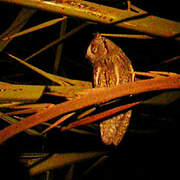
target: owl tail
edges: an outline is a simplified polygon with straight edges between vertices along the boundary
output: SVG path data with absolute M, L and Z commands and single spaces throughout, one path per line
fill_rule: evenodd
M 124 113 L 119 114 L 111 118 L 100 123 L 100 127 L 101 137 L 103 142 L 108 145 L 113 144 L 116 146 L 120 143 L 124 136 L 124 135 L 126 132 L 129 125 L 132 112 L 130 109 L 129 111 L 128 111 Z

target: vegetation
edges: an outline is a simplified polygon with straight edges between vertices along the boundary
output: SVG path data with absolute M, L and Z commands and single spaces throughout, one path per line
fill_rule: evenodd
M 60 1 L 20 0 L 0 0 L 0 9 L 5 20 L 1 19 L 0 40 L 0 71 L 1 75 L 0 86 L 0 141 L 2 172 L 8 169 L 10 173 L 4 174 L 8 179 L 16 176 L 23 179 L 90 179 L 94 178 L 107 179 L 124 178 L 155 179 L 175 175 L 175 168 L 172 161 L 178 154 L 177 150 L 177 127 L 180 91 L 179 56 L 179 41 L 180 25 L 175 12 L 166 11 L 175 6 L 168 3 L 168 9 L 163 5 L 159 8 L 155 1 L 149 2 L 134 0 L 129 4 L 125 1 L 120 2 L 115 0 L 107 2 L 96 1 L 64 0 Z M 132 61 L 135 72 L 135 82 L 125 84 L 119 87 L 109 88 L 92 88 L 92 68 L 85 56 L 87 48 L 93 36 L 97 32 L 115 42 L 121 47 Z M 118 147 L 104 145 L 101 141 L 99 130 L 99 122 L 110 116 L 130 108 L 134 110 L 130 126 L 123 140 Z

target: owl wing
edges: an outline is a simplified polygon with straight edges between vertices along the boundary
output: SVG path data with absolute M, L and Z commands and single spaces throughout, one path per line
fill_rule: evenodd
M 124 61 L 120 56 L 116 55 L 112 56 L 110 56 L 104 59 L 100 62 L 98 62 L 102 64 L 96 64 L 94 67 L 94 86 L 97 87 L 113 87 L 122 84 L 126 82 L 132 81 L 132 75 L 131 71 L 132 67 L 130 63 L 129 62 L 131 61 Z M 122 139 L 128 127 L 131 115 L 131 110 L 124 113 L 121 113 L 100 123 L 100 128 L 102 141 L 106 144 L 111 144 L 118 145 L 119 143 Z

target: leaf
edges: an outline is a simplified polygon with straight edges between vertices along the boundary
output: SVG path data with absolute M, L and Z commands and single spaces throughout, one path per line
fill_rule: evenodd
M 69 114 L 68 114 L 64 116 L 58 120 L 46 129 L 40 134 L 42 134 L 46 133 L 48 131 L 57 126 L 70 117 L 76 113 L 74 112 Z
M 168 92 L 164 92 L 158 95 L 147 100 L 141 103 L 145 104 L 160 105 L 166 105 L 170 104 L 179 99 L 180 99 L 180 91 L 172 91 Z
M 133 103 L 125 105 L 119 106 L 117 107 L 106 111 L 95 115 L 89 116 L 78 121 L 76 121 L 70 124 L 66 127 L 62 129 L 63 131 L 66 130 L 76 127 L 83 125 L 87 125 L 88 124 L 104 118 L 112 115 L 116 113 L 132 107 L 138 104 L 140 104 L 140 102 L 137 102 Z
M 35 26 L 22 31 L 18 33 L 16 33 L 10 36 L 5 37 L 3 40 L 6 40 L 14 38 L 20 36 L 33 32 L 41 29 L 44 28 L 51 26 L 57 23 L 66 19 L 66 17 L 62 17 L 64 18 L 59 18 L 51 20 L 41 24 Z
M 18 122 L 19 121 L 11 117 L 4 114 L 5 113 L 0 112 L 0 119 L 1 119 L 9 123 L 9 124 L 13 124 Z M 38 136 L 42 135 L 37 131 L 32 129 L 28 129 L 24 131 L 26 132 L 26 133 L 30 135 L 34 135 Z
M 114 99 L 119 97 L 128 96 L 132 94 L 138 94 L 147 92 L 164 90 L 169 89 L 180 89 L 180 75 L 175 75 L 177 76 L 169 77 L 165 77 L 145 80 L 141 80 L 134 82 L 127 83 L 123 84 L 120 86 L 109 88 L 94 88 L 90 90 L 83 96 L 76 99 L 59 104 L 58 104 L 51 108 L 43 111 L 34 115 L 30 116 L 23 121 L 17 123 L 5 128 L 4 129 L 0 131 L 0 143 L 2 143 L 14 135 L 39 124 L 66 113 L 70 112 L 86 107 L 96 104 L 103 103 Z
M 73 179 L 74 165 L 75 164 L 72 164 L 69 169 L 66 175 L 65 176 L 65 180 L 72 180 Z
M 0 85 L 5 85 L 3 86 L 8 85 L 12 85 L 10 83 L 2 82 L 0 80 Z
M 60 62 L 60 61 L 62 54 L 63 47 L 63 43 L 62 43 L 58 45 L 56 51 L 56 56 L 54 66 L 53 73 L 56 74 L 57 74 Z M 67 19 L 66 19 L 61 23 L 61 27 L 59 36 L 60 38 L 64 36 L 66 31 L 67 23 Z
M 0 35 L 0 51 L 3 51 L 6 46 L 10 43 L 11 39 L 5 40 L 7 41 L 3 40 L 3 39 L 16 33 L 22 29 L 23 27 L 29 20 L 36 11 L 36 9 L 24 8 L 19 12 L 19 14 L 18 15 L 12 24 L 4 33 Z
M 180 56 L 176 56 L 167 60 L 165 60 L 159 64 L 165 64 L 170 63 L 175 61 L 180 60 Z
M 10 116 L 14 115 L 18 115 L 29 114 L 33 114 L 41 111 L 45 109 L 46 108 L 28 108 L 30 109 L 20 110 L 19 110 L 11 112 L 6 113 L 4 114 Z
M 48 157 L 49 155 L 49 153 L 23 153 L 19 158 L 21 163 L 25 164 L 26 167 L 31 167 L 31 166 L 39 161 L 43 160 L 43 159 Z
M 63 43 L 61 42 L 66 39 L 79 31 L 85 27 L 90 23 L 86 22 L 82 24 L 73 29 L 67 33 L 63 36 L 59 38 L 48 44 L 42 48 L 31 55 L 24 60 L 27 61 L 32 58 L 46 50 L 51 47 L 57 44 Z
M 30 172 L 30 175 L 34 175 L 39 174 L 48 170 L 55 169 L 67 165 L 79 162 L 83 160 L 91 159 L 92 158 L 105 154 L 105 152 L 85 152 L 81 153 L 70 153 L 58 154 L 54 154 L 47 159 L 46 159 L 40 163 L 31 168 L 29 172 Z
M 162 76 L 175 76 L 179 74 L 171 72 L 157 71 L 149 71 L 149 73 Z
M 57 97 L 58 96 L 74 96 L 76 95 L 77 97 L 77 92 L 79 92 L 86 89 L 91 88 L 92 88 L 92 83 L 90 82 L 85 81 L 81 81 L 73 82 L 77 80 L 75 80 L 67 79 L 73 83 L 71 84 L 77 84 L 79 85 L 67 86 L 47 86 L 47 87 L 50 92 L 51 93 L 46 92 L 49 94 L 57 93 Z M 66 82 L 67 77 L 65 80 Z M 56 94 L 54 94 L 55 95 L 56 97 Z
M 15 105 L 11 107 L 8 108 L 12 109 L 22 109 L 37 108 L 48 108 L 54 106 L 54 104 L 50 103 L 43 103 L 39 104 L 33 104 L 21 105 L 15 106 Z
M 153 37 L 146 35 L 132 34 L 112 34 L 100 33 L 101 36 L 114 37 L 122 38 L 126 38 L 141 39 L 153 39 Z
M 80 119 L 86 116 L 96 110 L 96 107 L 93 107 L 89 109 L 84 112 L 83 112 L 76 118 L 79 119 Z
M 10 102 L 14 101 L 16 102 L 20 101 L 27 102 L 34 102 L 38 100 L 41 96 L 42 95 L 45 88 L 45 86 L 40 86 L 22 85 L 5 85 L 0 85 L 0 102 Z
M 134 72 L 136 76 L 138 75 L 142 76 L 151 77 L 157 78 L 158 77 L 164 77 L 161 75 L 148 72 L 138 72 L 136 71 Z
M 86 175 L 100 164 L 104 162 L 108 157 L 107 155 L 104 155 L 101 157 L 92 165 L 82 174 L 82 177 L 86 176 Z
M 60 85 L 74 85 L 85 86 L 89 83 L 83 81 L 75 80 L 71 80 L 67 78 L 62 77 L 48 73 L 28 63 L 22 60 L 21 59 L 14 56 L 10 54 L 8 54 L 10 57 L 22 64 L 34 71 L 44 77 Z
M 74 80 L 63 78 L 64 81 L 64 79 L 68 81 L 80 85 L 70 86 L 47 86 L 47 89 L 51 92 L 44 92 L 45 86 L 39 85 L 41 86 L 33 85 L 24 85 L 4 84 L 4 82 L 2 86 L 0 83 L 0 102 L 5 103 L 4 105 L 0 104 L 0 107 L 3 106 L 5 107 L 13 105 L 13 103 L 17 103 L 30 102 L 34 102 L 38 100 L 42 94 L 41 93 L 53 95 L 53 92 L 58 94 L 59 96 L 64 97 L 71 98 L 72 100 L 72 97 L 77 97 L 77 93 L 88 88 L 91 88 L 92 86 L 90 82 Z M 35 105 L 25 105 L 29 108 L 34 106 L 35 107 L 42 106 L 42 104 L 38 105 L 37 104 Z M 29 93 L 31 94 L 32 91 L 34 93 L 33 96 L 38 96 L 34 99 L 32 96 L 32 99 L 30 99 Z M 9 91 L 5 91 L 11 88 L 9 87 L 12 87 L 11 90 L 13 93 L 14 94 L 10 94 Z M 21 94 L 21 90 L 20 92 L 19 89 L 24 91 L 26 95 Z M 54 104 L 47 104 L 47 106 L 50 105 L 50 106 Z M 17 100 L 18 97 L 18 102 L 14 102 Z M 20 108 L 22 108 L 22 106 L 18 106 Z M 17 107 L 17 106 L 14 106 L 14 108 Z M 5 102 L 9 102 L 8 104 Z M 38 94 L 39 92 L 39 96 Z
M 22 102 L 11 102 L 7 103 L 4 103 L 0 104 L 0 108 L 9 108 L 16 105 L 22 104 Z
M 68 129 L 69 131 L 81 134 L 86 135 L 90 135 L 97 136 L 97 134 L 89 131 L 75 128 L 70 128 L 72 129 Z
M 47 108 L 50 108 L 54 106 L 54 104 L 43 103 L 41 104 L 31 104 L 27 105 L 13 106 L 8 108 L 11 109 L 21 109 L 19 110 L 18 110 L 10 112 L 5 113 L 4 115 L 10 116 L 27 114 L 33 114 L 41 111 Z
M 53 82 L 58 83 L 56 84 L 62 85 L 67 84 L 65 83 L 59 79 L 55 77 L 55 76 L 44 71 L 26 62 L 22 60 L 21 59 L 14 56 L 10 54 L 7 55 L 9 56 L 15 60 L 29 68 L 42 76 L 52 81 Z
M 64 0 L 63 3 L 56 3 L 56 1 L 52 2 L 47 1 L 19 0 L 0 0 L 0 1 L 4 2 L 15 3 L 21 5 L 35 8 L 51 12 L 62 14 L 66 16 L 71 16 L 89 21 L 107 24 L 113 24 L 116 26 L 126 28 L 130 30 L 133 30 L 156 36 L 163 37 L 171 37 L 177 40 L 180 40 L 180 36 L 176 36 L 180 33 L 180 23 L 173 21 L 154 16 L 147 12 L 133 6 L 138 12 L 134 11 L 129 11 L 110 7 L 90 2 L 86 1 L 78 0 L 69 1 L 71 0 Z
M 38 158 L 36 159 L 42 159 L 47 157 L 48 155 L 49 157 L 49 153 L 43 153 L 39 152 L 41 153 L 34 152 L 32 153 L 23 153 L 20 157 L 20 159 L 32 159 L 30 158 L 34 159 Z

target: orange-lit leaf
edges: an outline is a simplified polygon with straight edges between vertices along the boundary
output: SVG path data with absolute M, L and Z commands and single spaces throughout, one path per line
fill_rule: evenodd
M 19 110 L 11 112 L 6 113 L 4 114 L 10 116 L 14 115 L 18 115 L 29 114 L 33 114 L 41 111 L 45 109 L 46 108 L 28 108 L 30 109 L 20 110 Z
M 23 105 L 15 106 L 15 105 L 8 108 L 13 109 L 22 109 L 37 108 L 47 108 L 52 107 L 55 105 L 51 103 L 43 103 L 41 104 L 31 104 Z
M 116 113 L 132 107 L 140 103 L 141 102 L 136 102 L 134 103 L 133 103 L 125 105 L 120 106 L 106 111 L 92 116 L 89 116 L 78 121 L 74 122 L 70 124 L 65 128 L 62 128 L 63 131 L 71 128 L 83 125 L 87 125 L 88 124 L 104 118 L 112 115 Z
M 10 124 L 13 124 L 18 122 L 19 121 L 11 117 L 4 114 L 5 113 L 0 112 L 0 119 L 1 119 Z M 26 129 L 25 132 L 30 135 L 33 135 L 40 136 L 41 134 L 35 130 L 31 129 Z
M 18 105 L 23 103 L 21 102 L 10 102 L 8 103 L 2 103 L 0 104 L 0 108 L 11 108 L 13 106 Z
M 76 113 L 74 112 L 69 114 L 68 114 L 64 116 L 51 125 L 51 126 L 42 132 L 41 134 L 43 134 L 55 127 L 57 126 L 70 117 Z

